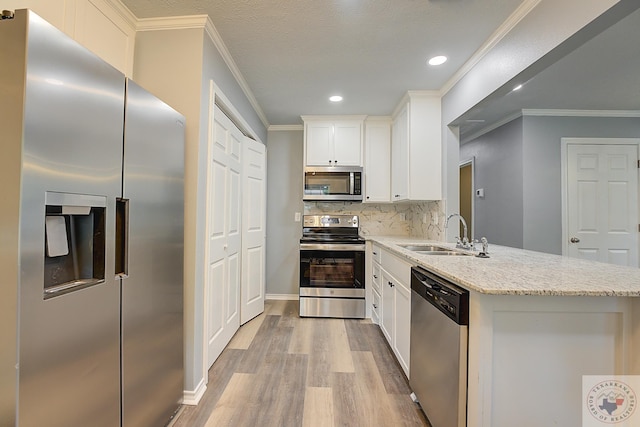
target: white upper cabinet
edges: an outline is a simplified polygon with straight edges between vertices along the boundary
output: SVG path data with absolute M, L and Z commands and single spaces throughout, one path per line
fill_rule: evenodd
M 408 104 L 406 104 L 397 115 L 394 120 L 392 130 L 391 159 L 391 201 L 401 201 L 409 199 L 409 175 L 408 171 L 409 153 L 408 146 L 409 142 L 408 137 L 408 125 L 409 121 L 408 116 Z
M 391 164 L 391 122 L 390 117 L 368 117 L 365 123 L 365 137 L 364 148 L 365 152 L 364 173 L 364 202 L 390 202 Z
M 136 18 L 118 1 L 96 0 L 75 1 L 55 0 L 4 0 L 1 8 L 11 10 L 29 8 L 45 20 L 65 33 L 127 76 L 132 78 L 133 70 L 134 48 L 136 32 Z
M 442 196 L 442 152 L 441 129 L 441 100 L 440 95 L 428 92 L 410 92 L 404 100 L 394 116 L 392 128 L 392 146 L 391 197 L 392 201 L 421 200 L 440 200 Z
M 305 137 L 305 166 L 363 166 L 363 161 L 363 125 L 365 116 L 332 117 L 324 116 L 303 116 Z

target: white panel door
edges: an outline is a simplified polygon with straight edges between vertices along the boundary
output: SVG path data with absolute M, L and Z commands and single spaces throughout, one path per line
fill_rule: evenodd
M 569 256 L 621 265 L 638 266 L 638 147 L 634 145 L 622 145 L 568 144 L 567 149 L 567 210 L 568 252 Z
M 265 249 L 266 227 L 266 160 L 265 145 L 245 137 L 243 159 L 243 228 L 242 271 L 241 314 L 241 324 L 245 323 L 264 311 L 265 285 Z
M 241 159 L 243 135 L 225 114 L 216 107 L 214 112 L 213 137 L 210 143 L 210 168 L 208 187 L 208 228 L 209 232 L 208 243 L 209 264 L 205 294 L 208 301 L 207 325 L 208 349 L 208 368 L 212 365 L 240 326 L 241 256 L 242 233 L 241 228 Z

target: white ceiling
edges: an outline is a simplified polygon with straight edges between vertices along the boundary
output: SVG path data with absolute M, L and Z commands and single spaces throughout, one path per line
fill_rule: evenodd
M 227 47 L 271 125 L 301 124 L 300 115 L 343 114 L 389 115 L 407 90 L 440 90 L 447 82 L 524 0 L 121 0 L 139 18 L 208 14 Z M 426 65 L 426 59 L 436 55 L 447 55 L 450 61 L 436 68 Z M 327 100 L 331 94 L 341 94 L 345 100 L 339 104 L 332 104 Z

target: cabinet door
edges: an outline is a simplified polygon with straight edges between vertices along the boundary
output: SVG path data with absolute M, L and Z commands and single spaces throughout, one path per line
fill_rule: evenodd
M 395 293 L 395 306 L 394 341 L 393 349 L 399 362 L 408 378 L 409 378 L 410 354 L 411 298 L 411 291 L 401 283 L 397 283 L 394 287 Z
M 365 202 L 390 202 L 391 163 L 390 158 L 391 131 L 389 122 L 374 122 L 365 124 L 365 162 L 364 166 L 365 182 Z
M 336 122 L 334 125 L 333 145 L 334 155 L 334 166 L 362 166 L 362 121 L 346 121 L 344 122 Z
M 379 293 L 381 292 L 380 285 L 382 279 L 381 276 L 381 269 L 380 265 L 376 262 L 372 262 L 372 288 L 378 292 Z
M 328 122 L 310 122 L 305 125 L 306 151 L 306 165 L 311 166 L 326 166 L 333 165 L 334 156 L 333 149 L 333 124 Z
M 374 324 L 379 324 L 380 322 L 380 316 L 381 298 L 379 294 L 376 290 L 372 290 L 372 300 L 371 315 L 371 319 Z
M 409 125 L 408 106 L 404 106 L 406 107 L 401 111 L 393 122 L 391 148 L 392 146 L 391 177 L 391 200 L 396 201 L 407 200 L 409 189 L 409 151 L 408 147 L 409 141 Z
M 390 345 L 393 349 L 393 337 L 395 312 L 394 279 L 382 268 L 381 299 L 381 319 L 380 326 Z

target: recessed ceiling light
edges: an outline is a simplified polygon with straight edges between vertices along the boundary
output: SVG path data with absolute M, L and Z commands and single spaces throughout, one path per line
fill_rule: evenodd
M 328 98 L 332 102 L 341 102 L 343 99 L 343 97 L 339 95 L 334 95 Z
M 447 57 L 445 56 L 436 56 L 428 60 L 429 65 L 434 65 L 432 66 L 440 65 L 446 62 L 447 61 Z
M 513 91 L 517 91 L 521 89 L 522 88 L 522 84 L 520 84 L 516 86 L 513 89 Z

